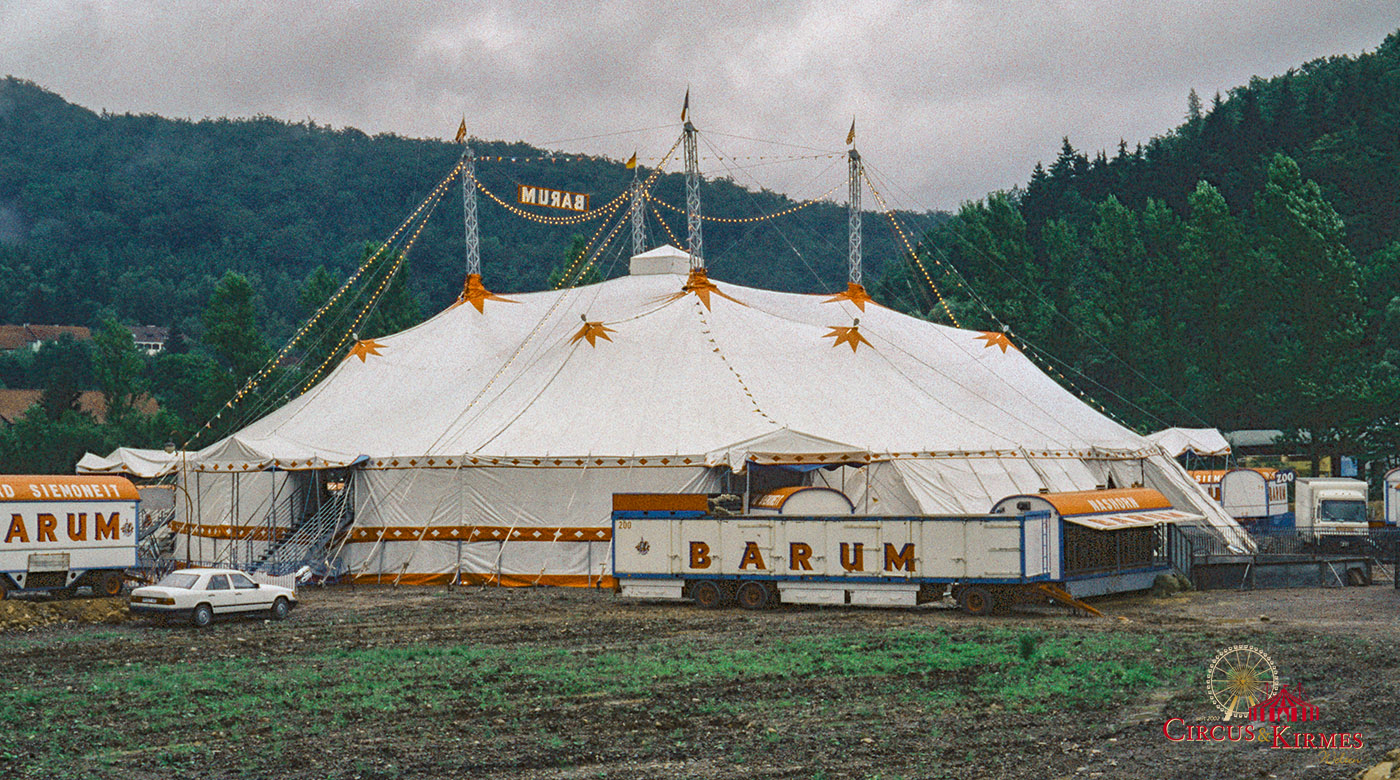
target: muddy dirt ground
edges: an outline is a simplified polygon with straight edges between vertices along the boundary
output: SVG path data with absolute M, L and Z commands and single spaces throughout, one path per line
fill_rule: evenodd
M 1400 594 L 1387 583 L 1362 588 L 1189 593 L 1159 599 L 1144 595 L 1098 600 L 1108 619 L 1083 617 L 1058 608 L 978 619 L 941 607 L 898 610 L 797 608 L 703 611 L 691 605 L 623 602 L 610 592 L 558 589 L 334 587 L 302 589 L 302 605 L 288 621 L 223 621 L 206 630 L 129 620 L 119 599 L 0 602 L 0 667 L 12 696 L 0 738 L 0 777 L 25 777 L 548 778 L 721 777 L 786 778 L 1350 778 L 1400 744 Z M 898 637 L 907 631 L 928 632 L 966 643 L 1010 641 L 1023 634 L 1088 648 L 1122 636 L 1130 654 L 1164 653 L 1162 678 L 1093 705 L 1010 707 L 992 697 L 961 694 L 976 687 L 957 673 L 906 669 L 867 677 L 744 673 L 657 679 L 654 687 L 624 694 L 602 687 L 550 690 L 525 672 L 500 701 L 475 700 L 419 713 L 391 702 L 378 714 L 318 721 L 317 707 L 297 709 L 291 731 L 265 726 L 250 735 L 201 723 L 201 697 L 219 688 L 189 691 L 189 733 L 142 733 L 142 719 L 155 723 L 153 699 L 112 692 L 102 670 L 175 668 L 207 659 L 223 659 L 220 675 L 243 663 L 286 673 L 417 646 L 551 663 L 565 656 L 598 665 L 643 643 L 659 657 L 678 647 L 712 660 L 732 650 L 757 655 L 820 638 Z M 1323 717 L 1291 730 L 1361 734 L 1362 750 L 1282 749 L 1266 743 L 1168 741 L 1162 727 L 1170 717 L 1211 725 L 1222 722 L 1204 695 L 1206 667 L 1218 650 L 1243 642 L 1270 653 L 1285 683 L 1300 684 Z M 36 742 L 69 738 L 34 726 L 36 721 L 74 719 L 72 697 L 86 696 L 79 719 L 94 737 L 55 752 Z M 425 690 L 396 690 L 395 696 L 438 701 Z

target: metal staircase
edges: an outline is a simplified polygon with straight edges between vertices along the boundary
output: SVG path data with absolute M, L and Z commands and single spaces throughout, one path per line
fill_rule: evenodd
M 313 513 L 309 514 L 296 524 L 284 538 L 272 541 L 265 550 L 247 569 L 251 572 L 277 576 L 293 573 L 305 565 L 316 563 L 313 559 L 320 555 L 328 545 L 353 519 L 352 491 L 347 483 L 346 488 L 334 494 Z

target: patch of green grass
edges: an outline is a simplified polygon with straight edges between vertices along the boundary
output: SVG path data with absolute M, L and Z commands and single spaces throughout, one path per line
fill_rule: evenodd
M 280 658 L 196 657 L 177 663 L 135 665 L 98 661 L 65 677 L 17 679 L 0 692 L 0 723 L 16 745 L 41 745 L 45 770 L 111 760 L 138 749 L 160 767 L 175 770 L 196 764 L 213 745 L 251 742 L 266 746 L 370 723 L 411 730 L 416 720 L 473 720 L 473 739 L 489 727 L 512 734 L 531 727 L 534 710 L 584 698 L 590 703 L 615 699 L 672 702 L 679 696 L 702 698 L 682 708 L 691 715 L 777 723 L 776 730 L 755 737 L 752 747 L 788 738 L 780 723 L 814 714 L 876 724 L 888 714 L 875 701 L 829 697 L 831 685 L 894 695 L 932 712 L 960 706 L 996 703 L 1036 711 L 1100 706 L 1176 680 L 1185 673 L 1171 652 L 1158 652 L 1158 637 L 1104 631 L 1058 634 L 978 626 L 959 630 L 909 629 L 825 633 L 801 639 L 754 640 L 743 644 L 699 638 L 597 648 L 450 644 L 318 649 Z M 735 684 L 778 692 L 759 701 L 736 702 L 708 694 L 709 687 Z M 97 712 L 124 723 L 123 729 L 81 728 Z M 536 741 L 553 752 L 569 747 L 561 739 L 541 736 Z M 751 745 L 735 744 L 733 761 L 743 762 Z M 667 744 L 683 743 L 685 734 L 670 733 Z

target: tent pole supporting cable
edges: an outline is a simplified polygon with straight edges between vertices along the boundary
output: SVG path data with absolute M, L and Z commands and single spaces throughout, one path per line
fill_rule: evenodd
M 692 271 L 704 269 L 699 169 L 695 126 L 690 121 L 686 121 L 684 127 L 684 150 L 686 165 L 686 202 L 688 237 L 688 249 L 690 256 L 690 267 Z
M 862 282 L 862 236 L 861 213 L 861 188 L 862 162 L 858 151 L 853 147 L 849 151 L 848 249 L 849 282 L 859 286 Z
M 479 221 L 475 188 L 475 161 L 474 152 L 470 147 L 466 147 L 461 158 L 462 174 L 461 183 L 463 200 L 465 260 L 467 275 L 480 275 Z

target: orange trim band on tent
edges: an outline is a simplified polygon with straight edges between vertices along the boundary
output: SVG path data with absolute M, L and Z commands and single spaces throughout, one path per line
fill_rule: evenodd
M 403 541 L 449 541 L 478 542 L 501 541 L 536 542 L 598 542 L 611 540 L 611 528 L 601 527 L 474 526 L 445 526 L 400 526 L 356 527 L 350 532 L 349 541 L 354 542 Z
M 111 475 L 24 475 L 20 476 L 0 476 L 0 501 L 50 501 L 73 500 L 117 501 L 137 501 L 141 498 L 135 486 L 123 477 Z
M 358 585 L 373 585 L 446 586 L 453 584 L 454 580 L 462 586 L 479 585 L 514 587 L 529 587 L 537 585 L 586 588 L 591 587 L 610 589 L 617 583 L 611 575 L 571 575 L 505 574 L 465 572 L 457 573 L 409 573 L 399 574 L 390 572 L 381 574 L 358 574 L 350 578 L 351 582 Z
M 291 528 L 276 527 L 270 528 L 265 525 L 201 525 L 183 522 L 171 522 L 170 527 L 173 532 L 190 536 L 215 539 L 260 540 L 281 540 L 290 536 L 292 532 Z

